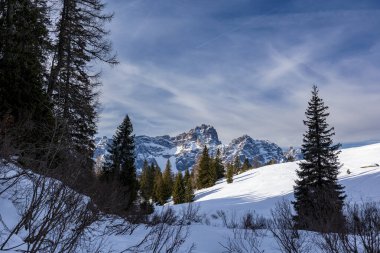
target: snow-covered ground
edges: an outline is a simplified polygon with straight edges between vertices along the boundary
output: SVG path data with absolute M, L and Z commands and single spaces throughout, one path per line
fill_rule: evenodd
M 226 251 L 222 246 L 233 231 L 222 226 L 220 220 L 214 215 L 219 210 L 223 210 L 229 215 L 239 215 L 248 211 L 252 211 L 268 217 L 275 203 L 283 199 L 293 200 L 293 187 L 298 167 L 297 162 L 291 162 L 267 166 L 251 170 L 236 176 L 232 184 L 227 184 L 225 180 L 221 180 L 213 187 L 197 191 L 194 204 L 200 208 L 199 212 L 205 222 L 201 223 L 195 223 L 190 226 L 190 232 L 183 249 L 189 248 L 193 242 L 197 246 L 193 252 L 202 252 L 209 253 Z M 380 143 L 356 148 L 344 149 L 340 155 L 340 160 L 343 165 L 339 175 L 339 182 L 344 185 L 348 201 L 352 202 L 373 201 L 380 201 Z M 114 236 L 106 239 L 108 245 L 115 250 L 121 250 L 136 243 L 144 235 L 145 229 L 139 228 L 132 236 Z M 15 207 L 4 195 L 0 195 L 0 214 L 3 219 L 3 226 L 0 220 L 0 234 L 4 224 L 10 228 L 17 217 L 17 211 Z M 262 248 L 267 252 L 279 252 L 278 247 L 271 236 L 266 236 L 262 243 Z M 186 205 L 174 205 L 177 211 Z
M 293 200 L 293 187 L 296 177 L 296 171 L 299 167 L 297 162 L 291 162 L 266 166 L 251 170 L 235 176 L 232 184 L 227 184 L 225 179 L 218 182 L 215 186 L 205 189 L 196 192 L 196 199 L 195 203 L 199 204 L 203 213 L 211 214 L 221 209 L 233 212 L 244 212 L 250 210 L 254 210 L 261 215 L 268 216 L 275 203 L 284 198 L 284 199 Z M 346 195 L 348 195 L 347 200 L 352 202 L 366 200 L 380 201 L 380 166 L 380 144 L 373 144 L 371 145 L 347 149 L 343 149 L 339 157 L 342 164 L 338 178 L 340 183 L 345 186 Z

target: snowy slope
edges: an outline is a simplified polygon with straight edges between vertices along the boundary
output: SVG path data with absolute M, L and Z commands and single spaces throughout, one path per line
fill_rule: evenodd
M 196 199 L 195 203 L 199 203 L 203 212 L 212 214 L 221 209 L 233 212 L 243 212 L 249 210 L 254 210 L 258 213 L 268 216 L 275 203 L 283 198 L 292 200 L 293 196 L 293 187 L 298 167 L 297 162 L 291 162 L 266 166 L 251 170 L 235 176 L 233 184 L 227 184 L 224 179 L 218 182 L 215 186 L 205 189 L 196 192 Z M 347 195 L 347 200 L 352 201 L 371 200 L 380 201 L 380 189 L 378 186 L 380 183 L 380 167 L 374 165 L 380 163 L 380 143 L 366 146 L 354 148 L 344 149 L 340 155 L 340 160 L 343 165 L 338 176 L 340 183 L 345 186 L 345 190 Z M 348 168 L 351 173 L 347 173 Z
M 187 247 L 193 242 L 198 246 L 194 252 L 199 253 L 211 253 L 226 252 L 221 244 L 225 244 L 228 237 L 232 235 L 231 230 L 221 226 L 221 221 L 212 217 L 219 210 L 223 210 L 229 215 L 235 215 L 238 217 L 248 211 L 254 211 L 267 217 L 270 217 L 270 211 L 275 205 L 275 203 L 283 199 L 293 200 L 293 187 L 298 167 L 297 162 L 291 162 L 266 166 L 248 171 L 234 177 L 234 182 L 228 185 L 224 179 L 219 181 L 215 186 L 197 191 L 196 196 L 195 205 L 199 205 L 201 214 L 210 221 L 210 225 L 200 224 L 196 224 L 192 225 L 190 236 L 186 242 Z M 339 182 L 344 185 L 347 196 L 347 201 L 353 202 L 372 201 L 380 201 L 380 167 L 376 165 L 380 164 L 380 143 L 367 146 L 345 149 L 340 154 L 340 160 L 343 165 L 340 171 L 339 178 Z M 275 253 L 280 252 L 276 243 L 270 234 L 263 239 L 261 247 L 266 252 Z M 174 209 L 180 209 L 185 205 L 173 205 Z M 310 252 L 320 252 L 317 248 Z M 349 168 L 350 174 L 346 173 Z
M 232 235 L 232 231 L 222 226 L 220 221 L 212 217 L 218 210 L 223 210 L 230 214 L 235 213 L 238 218 L 240 214 L 250 210 L 268 216 L 275 203 L 283 198 L 288 199 L 293 199 L 293 187 L 296 176 L 295 172 L 298 168 L 297 162 L 292 162 L 267 166 L 252 170 L 235 176 L 233 184 L 226 184 L 225 180 L 221 180 L 213 187 L 196 191 L 196 200 L 194 204 L 200 206 L 200 213 L 203 221 L 208 220 L 210 222 L 194 223 L 190 226 L 190 234 L 187 238 L 184 249 L 189 248 L 193 242 L 196 246 L 195 253 L 209 253 L 226 251 L 221 244 L 225 243 L 227 238 Z M 344 185 L 348 201 L 380 201 L 380 190 L 378 186 L 380 182 L 380 143 L 356 148 L 344 149 L 340 155 L 340 159 L 343 164 L 339 177 L 340 183 Z M 142 225 L 134 234 L 126 236 L 110 236 L 103 238 L 104 244 L 118 252 L 138 242 L 147 231 Z M 4 220 L 0 222 L 0 235 L 4 230 L 5 223 L 10 229 L 18 218 L 17 206 L 13 204 L 7 196 L 3 194 L 0 198 L 0 216 Z M 263 239 L 261 248 L 268 252 L 280 252 L 273 238 L 269 235 Z M 172 205 L 177 210 L 182 209 L 186 205 Z M 18 238 L 14 238 L 15 244 L 22 240 L 22 235 Z M 312 252 L 320 252 L 314 248 Z

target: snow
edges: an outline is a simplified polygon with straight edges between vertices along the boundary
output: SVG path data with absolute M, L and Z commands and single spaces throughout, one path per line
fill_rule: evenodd
M 225 244 L 228 237 L 232 235 L 232 230 L 222 226 L 220 218 L 212 217 L 219 210 L 225 211 L 227 216 L 234 214 L 238 216 L 249 211 L 253 211 L 264 216 L 268 217 L 275 203 L 283 199 L 293 200 L 293 187 L 299 162 L 291 162 L 266 166 L 248 171 L 235 176 L 232 184 L 227 184 L 224 179 L 217 182 L 215 186 L 197 191 L 194 205 L 199 206 L 199 212 L 205 222 L 201 223 L 195 223 L 190 226 L 190 234 L 185 242 L 184 249 L 189 248 L 193 242 L 197 248 L 192 252 L 201 253 L 223 252 L 225 250 L 221 244 Z M 380 164 L 380 143 L 360 147 L 345 149 L 340 153 L 340 160 L 343 165 L 340 170 L 339 181 L 344 186 L 348 201 L 352 202 L 373 201 L 380 201 L 380 167 L 374 165 Z M 140 227 L 132 236 L 111 236 L 106 239 L 107 243 L 115 250 L 122 250 L 138 242 L 143 236 L 146 231 L 144 227 Z M 17 209 L 7 196 L 3 194 L 0 198 L 0 215 L 7 227 L 12 228 L 19 217 Z M 277 245 L 272 237 L 268 235 L 263 239 L 262 248 L 267 252 L 280 252 Z M 167 159 L 161 156 L 158 161 L 161 168 L 165 167 Z M 172 206 L 175 210 L 179 210 L 188 204 L 178 205 L 166 204 Z M 5 229 L 0 219 L 0 238 Z M 174 170 L 175 162 L 172 158 L 171 162 Z
M 270 214 L 270 208 L 274 206 L 274 203 L 278 201 L 283 197 L 287 198 L 291 196 L 294 181 L 296 177 L 295 169 L 298 165 L 294 164 L 281 164 L 263 167 L 246 172 L 235 176 L 233 184 L 227 184 L 225 179 L 218 182 L 215 186 L 201 190 L 196 193 L 196 203 L 201 204 L 201 211 L 211 214 L 221 209 L 231 212 L 245 212 L 249 210 L 254 210 L 258 213 L 266 216 Z
M 299 162 L 290 162 L 266 166 L 251 170 L 235 176 L 232 184 L 227 184 L 225 179 L 220 180 L 215 186 L 197 191 L 195 203 L 199 203 L 202 212 L 212 214 L 221 209 L 231 212 L 240 213 L 255 209 L 256 213 L 268 216 L 275 203 L 282 199 L 293 200 L 293 187 Z M 363 168 L 363 166 L 380 163 L 380 143 L 356 148 L 344 149 L 340 155 L 340 159 L 343 164 L 338 177 L 341 184 L 345 186 L 345 190 L 349 200 L 354 202 L 366 200 L 380 201 L 380 190 L 378 187 L 380 180 L 380 167 L 371 167 Z M 347 174 L 348 168 L 351 173 Z

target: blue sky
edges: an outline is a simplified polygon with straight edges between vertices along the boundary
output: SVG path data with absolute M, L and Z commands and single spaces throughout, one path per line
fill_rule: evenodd
M 204 123 L 213 125 L 217 130 L 220 138 L 224 143 L 245 134 L 258 139 L 268 139 L 284 147 L 300 145 L 305 128 L 302 123 L 312 85 L 318 85 L 321 95 L 330 109 L 331 114 L 328 121 L 336 130 L 335 140 L 344 143 L 362 143 L 380 140 L 380 1 L 358 1 L 354 0 L 330 1 L 301 0 L 289 1 L 281 0 L 271 1 L 215 0 L 211 1 L 183 0 L 173 1 L 115 0 L 108 3 L 107 10 L 115 12 L 115 17 L 109 26 L 114 48 L 121 63 L 115 67 L 101 66 L 103 75 L 100 101 L 102 105 L 99 122 L 99 135 L 111 136 L 125 114 L 129 114 L 134 125 L 135 133 L 154 136 L 167 134 L 174 135 Z

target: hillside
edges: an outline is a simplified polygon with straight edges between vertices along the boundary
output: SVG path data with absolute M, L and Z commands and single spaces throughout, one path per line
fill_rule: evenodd
M 248 171 L 239 175 L 235 176 L 233 184 L 227 184 L 223 178 L 213 187 L 197 191 L 194 205 L 200 208 L 199 212 L 201 219 L 198 223 L 192 223 L 182 251 L 190 247 L 193 242 L 197 246 L 193 252 L 204 253 L 223 252 L 222 244 L 226 242 L 226 238 L 232 235 L 232 230 L 221 225 L 221 220 L 214 215 L 219 210 L 223 210 L 229 215 L 234 215 L 239 218 L 247 211 L 253 211 L 268 217 L 276 202 L 283 198 L 288 199 L 293 199 L 292 190 L 296 176 L 297 162 L 266 166 Z M 356 148 L 344 149 L 340 155 L 340 159 L 343 164 L 339 178 L 340 183 L 344 185 L 348 200 L 353 202 L 372 201 L 380 201 L 380 190 L 378 186 L 380 179 L 380 143 Z M 19 217 L 19 205 L 15 201 L 20 202 L 25 196 L 13 196 L 9 194 L 0 194 L 0 239 L 4 237 Z M 106 235 L 99 237 L 99 232 L 95 233 L 97 240 L 102 240 L 103 247 L 118 252 L 140 241 L 148 230 L 144 226 L 140 226 L 132 235 Z M 268 235 L 263 238 L 261 248 L 267 252 L 280 252 L 273 238 Z M 12 238 L 11 243 L 17 244 L 22 243 L 24 231 Z M 107 225 L 107 221 L 103 221 L 91 227 L 94 231 Z M 187 204 L 172 206 L 178 211 L 187 206 Z M 7 173 L 19 170 L 12 166 L 6 168 Z M 165 206 L 156 208 L 158 212 L 171 205 L 170 203 Z M 20 182 L 16 188 L 25 187 L 25 183 Z M 0 184 L 0 193 L 5 187 Z M 15 248 L 15 250 L 24 248 L 20 246 Z M 89 236 L 94 239 L 94 232 Z
M 196 201 L 201 207 L 201 209 L 204 213 L 211 214 L 221 209 L 237 212 L 242 212 L 250 210 L 254 210 L 258 213 L 265 215 L 269 215 L 271 209 L 275 203 L 283 198 L 288 199 L 293 199 L 293 187 L 298 167 L 297 162 L 291 162 L 266 166 L 256 169 L 251 170 L 235 176 L 233 184 L 227 184 L 224 179 L 218 182 L 215 186 L 205 189 L 196 192 Z M 371 200 L 380 201 L 380 189 L 377 187 L 380 182 L 380 167 L 375 165 L 380 163 L 380 144 L 374 144 L 355 148 L 343 149 L 340 155 L 340 160 L 343 165 L 338 176 L 340 183 L 345 186 L 346 195 L 348 195 L 347 200 L 352 201 Z M 346 170 L 351 170 L 349 175 Z

